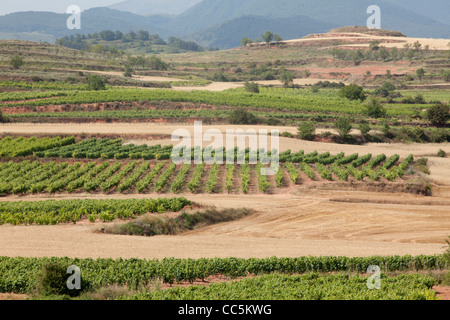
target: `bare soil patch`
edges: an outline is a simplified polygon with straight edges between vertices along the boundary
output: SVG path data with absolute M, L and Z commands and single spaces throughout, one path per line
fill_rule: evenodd
M 441 300 L 450 300 L 450 287 L 448 286 L 436 286 L 432 289 L 436 291 L 438 298 L 439 296 Z

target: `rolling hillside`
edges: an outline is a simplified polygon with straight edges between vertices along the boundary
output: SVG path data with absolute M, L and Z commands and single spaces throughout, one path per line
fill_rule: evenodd
M 307 0 L 294 1 L 290 0 L 230 0 L 226 1 L 216 0 L 205 0 L 185 12 L 169 23 L 170 29 L 175 30 L 183 27 L 186 32 L 193 32 L 217 25 L 246 15 L 252 15 L 276 18 L 287 18 L 301 15 L 309 17 L 336 25 L 365 25 L 368 17 L 366 10 L 374 2 L 369 0 L 348 0 L 344 2 L 340 0 L 317 0 L 313 1 Z M 409 36 L 422 37 L 450 37 L 450 25 L 438 22 L 429 17 L 393 4 L 387 0 L 377 2 L 382 9 L 382 28 L 401 31 Z M 443 1 L 438 1 L 442 6 L 446 6 Z
M 294 39 L 303 37 L 311 33 L 319 33 L 326 32 L 335 26 L 335 25 L 303 16 L 298 16 L 285 19 L 279 18 L 274 18 L 255 16 L 244 16 L 224 23 L 219 26 L 210 28 L 204 31 L 200 31 L 190 36 L 192 40 L 199 43 L 206 44 L 213 47 L 226 48 L 239 47 L 242 37 L 247 37 L 254 40 L 260 38 L 262 33 L 268 30 L 279 35 L 282 35 L 283 39 Z
M 130 0 L 118 4 L 112 7 L 135 12 L 139 14 L 107 8 L 96 8 L 84 11 L 82 15 L 82 30 L 68 30 L 65 26 L 68 15 L 45 12 L 23 12 L 0 16 L 0 34 L 9 33 L 35 33 L 51 35 L 56 38 L 77 33 L 87 34 L 108 29 L 126 32 L 143 29 L 152 34 L 158 34 L 164 38 L 174 36 L 197 41 L 204 47 L 216 46 L 222 48 L 229 48 L 238 45 L 243 37 L 256 38 L 268 29 L 284 38 L 298 38 L 310 33 L 319 33 L 342 25 L 365 26 L 369 16 L 366 12 L 367 7 L 373 4 L 371 0 L 299 0 L 295 1 L 291 0 L 204 0 L 200 2 L 193 0 L 179 4 L 180 0 L 165 1 L 155 0 L 150 1 Z M 429 0 L 425 8 L 419 0 L 408 1 L 402 0 L 381 0 L 377 3 L 382 9 L 382 29 L 398 30 L 410 37 L 433 38 L 450 38 L 450 24 L 447 20 L 450 4 L 447 0 Z M 167 14 L 183 12 L 177 15 Z M 154 14 L 148 17 L 144 14 Z
M 174 15 L 183 13 L 187 9 L 200 2 L 202 0 L 128 0 L 109 6 L 109 8 L 129 12 L 136 14 L 147 16 L 147 15 L 166 14 L 172 14 Z

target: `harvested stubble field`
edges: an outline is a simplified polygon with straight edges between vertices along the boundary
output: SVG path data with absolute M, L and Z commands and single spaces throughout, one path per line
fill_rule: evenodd
M 354 256 L 420 254 L 434 254 L 443 252 L 446 238 L 450 229 L 450 203 L 449 158 L 438 158 L 434 156 L 440 148 L 450 154 L 450 147 L 446 144 L 418 144 L 400 145 L 380 144 L 357 146 L 310 142 L 293 139 L 280 138 L 280 152 L 286 149 L 338 153 L 380 154 L 385 153 L 388 157 L 397 153 L 403 158 L 412 153 L 416 157 L 429 157 L 430 179 L 435 183 L 432 198 L 397 192 L 393 189 L 388 192 L 370 192 L 370 184 L 365 191 L 338 185 L 336 181 L 330 190 L 329 184 L 292 186 L 279 194 L 202 194 L 182 193 L 178 195 L 205 206 L 211 205 L 220 208 L 247 208 L 256 210 L 256 214 L 237 221 L 217 225 L 175 236 L 140 237 L 108 235 L 94 232 L 104 224 L 84 222 L 53 226 L 0 226 L 1 255 L 12 256 L 67 256 L 71 257 L 154 258 L 172 257 L 187 258 L 214 257 L 268 257 L 272 256 L 289 257 L 312 255 L 316 256 L 337 255 Z M 114 124 L 53 125 L 48 124 L 8 124 L 1 127 L 3 133 L 52 134 L 70 135 L 81 132 L 88 134 L 169 134 L 180 125 Z M 58 199 L 111 198 L 117 199 L 166 197 L 170 195 L 149 194 L 111 195 L 78 193 L 74 195 L 69 194 L 12 196 L 0 200 L 5 201 Z M 139 140 L 143 143 L 158 144 L 162 141 Z M 233 126 L 216 126 L 222 131 Z M 164 140 L 168 144 L 174 144 L 169 140 Z
M 177 236 L 158 236 L 149 238 L 130 236 L 118 236 L 101 234 L 94 232 L 104 224 L 93 224 L 86 222 L 53 226 L 1 226 L 0 240 L 3 244 L 0 255 L 40 257 L 49 256 L 130 258 L 157 258 L 170 257 L 189 258 L 212 257 L 290 257 L 310 255 L 319 256 L 338 255 L 353 256 L 421 254 L 443 253 L 446 234 L 450 227 L 449 198 L 433 198 L 433 205 L 425 198 L 402 194 L 328 190 L 296 191 L 281 195 L 178 195 L 188 197 L 192 201 L 221 208 L 237 208 L 244 207 L 255 209 L 257 213 L 241 220 L 209 227 Z M 52 199 L 89 198 L 93 195 L 55 195 Z M 140 196 L 114 195 L 119 199 L 126 198 L 153 197 L 152 195 Z M 30 196 L 25 200 L 43 200 L 49 198 L 44 196 Z M 96 194 L 95 199 L 105 199 L 110 197 Z M 3 200 L 14 201 L 26 199 L 15 197 Z

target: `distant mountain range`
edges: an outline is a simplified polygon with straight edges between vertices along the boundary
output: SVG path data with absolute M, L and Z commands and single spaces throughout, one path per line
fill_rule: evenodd
M 0 35 L 7 33 L 27 33 L 35 36 L 40 34 L 56 38 L 77 33 L 91 33 L 109 29 L 114 31 L 119 30 L 123 32 L 136 31 L 142 29 L 165 38 L 173 36 L 197 42 L 206 47 L 211 46 L 225 48 L 238 46 L 243 37 L 255 39 L 268 30 L 278 34 L 284 39 L 299 38 L 312 33 L 321 33 L 340 26 L 364 26 L 369 16 L 366 12 L 368 6 L 374 4 L 373 0 L 202 0 L 128 0 L 106 8 L 93 8 L 82 13 L 82 30 L 68 30 L 65 25 L 69 15 L 44 12 L 23 12 L 0 16 Z M 425 5 L 423 0 L 378 0 L 377 4 L 382 10 L 382 28 L 399 31 L 411 37 L 450 38 L 450 23 L 448 17 L 450 13 L 450 0 L 427 0 Z
M 164 15 L 177 15 L 182 13 L 196 4 L 203 0 L 128 0 L 109 6 L 109 8 L 133 13 L 144 16 L 161 14 Z

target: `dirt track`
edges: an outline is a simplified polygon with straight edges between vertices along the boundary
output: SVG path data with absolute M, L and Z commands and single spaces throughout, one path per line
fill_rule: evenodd
M 367 42 L 366 46 L 369 46 L 369 42 L 374 40 L 385 41 L 394 41 L 389 43 L 384 43 L 381 45 L 388 47 L 392 47 L 403 48 L 406 43 L 412 45 L 418 40 L 424 48 L 427 44 L 431 50 L 448 50 L 449 39 L 416 38 L 411 38 L 383 36 L 376 36 L 367 34 L 357 33 L 345 33 L 345 36 L 341 35 L 339 36 L 334 36 L 331 34 L 328 36 L 324 35 L 324 36 L 315 38 L 299 39 L 288 40 L 283 42 L 290 43 L 308 42 L 315 41 L 342 40 L 356 40 L 367 39 L 368 44 Z M 364 46 L 364 44 L 359 44 L 356 46 Z M 354 46 L 353 44 L 348 46 Z
M 203 90 L 216 92 L 231 89 L 241 88 L 244 87 L 244 82 L 213 82 L 209 84 L 204 86 L 173 86 L 171 90 L 182 91 L 186 91 Z M 143 76 L 133 75 L 132 78 L 136 80 L 142 81 L 155 82 L 172 82 L 177 81 L 181 82 L 188 81 L 183 79 L 177 78 L 163 77 L 151 76 Z M 312 85 L 321 81 L 325 79 L 311 78 L 306 79 L 294 79 L 293 82 L 296 85 Z M 83 70 L 83 72 L 95 73 L 95 74 L 112 76 L 123 77 L 123 74 L 119 72 L 95 71 L 87 71 Z M 282 82 L 278 80 L 271 80 L 269 81 L 254 81 L 257 83 L 264 86 L 273 85 L 278 86 L 282 85 Z M 327 81 L 334 82 L 341 82 L 339 81 L 330 79 Z M 152 90 L 155 88 L 145 88 Z

